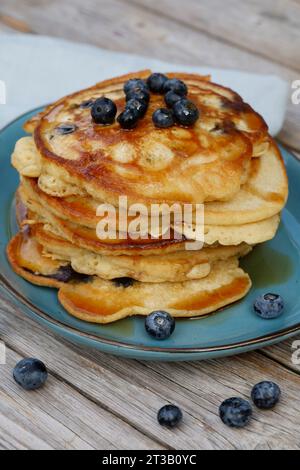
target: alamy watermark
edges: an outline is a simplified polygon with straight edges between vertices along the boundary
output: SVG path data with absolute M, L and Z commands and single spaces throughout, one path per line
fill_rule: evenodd
M 98 205 L 96 214 L 100 219 L 97 225 L 96 230 L 97 237 L 102 240 L 109 239 L 116 240 L 118 239 L 123 240 L 129 237 L 133 240 L 146 240 L 151 239 L 168 240 L 173 239 L 182 240 L 186 240 L 185 245 L 186 250 L 198 250 L 202 248 L 204 243 L 204 204 L 184 204 L 174 203 L 171 205 L 164 203 L 159 204 L 153 203 L 149 207 L 142 203 L 135 203 L 128 206 L 128 201 L 127 196 L 119 196 L 118 209 L 113 205 L 105 203 Z
M 300 104 L 300 80 L 294 80 L 291 85 L 293 90 L 291 97 L 291 100 L 293 104 L 298 105 Z
M 4 81 L 0 80 L 0 105 L 2 104 L 6 104 L 6 85 Z
M 292 351 L 291 360 L 292 364 L 299 367 L 300 370 L 300 340 L 296 340 L 292 342 L 291 348 L 293 352 Z

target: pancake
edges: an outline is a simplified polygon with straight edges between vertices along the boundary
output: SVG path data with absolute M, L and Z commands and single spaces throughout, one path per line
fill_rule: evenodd
M 100 83 L 93 87 L 68 96 L 51 106 L 34 121 L 28 124 L 27 129 L 35 125 L 34 135 L 37 163 L 35 173 L 24 171 L 17 163 L 16 153 L 13 161 L 20 174 L 37 177 L 40 188 L 50 195 L 62 197 L 74 194 L 89 194 L 94 198 L 117 206 L 119 196 L 126 194 L 130 204 L 138 201 L 148 206 L 154 202 L 200 203 L 206 201 L 231 199 L 247 179 L 251 157 L 261 152 L 268 144 L 267 126 L 261 117 L 235 93 L 195 75 L 179 74 L 168 74 L 185 80 L 189 88 L 189 97 L 200 109 L 201 117 L 192 128 L 174 127 L 167 129 L 158 129 L 153 126 L 151 117 L 154 110 L 165 105 L 161 95 L 151 95 L 149 109 L 146 115 L 132 131 L 122 130 L 117 122 L 109 126 L 96 125 L 92 122 L 89 109 L 81 109 L 80 103 L 104 95 L 114 100 L 119 112 L 123 110 L 125 97 L 122 88 L 127 79 L 138 76 L 147 77 L 150 72 L 146 71 L 139 74 L 129 75 Z M 65 122 L 76 124 L 77 128 L 75 132 L 65 135 L 59 135 L 55 128 Z
M 153 238 L 132 240 L 130 238 L 124 239 L 114 239 L 100 240 L 97 236 L 95 229 L 84 227 L 59 218 L 49 211 L 35 200 L 26 200 L 26 194 L 24 199 L 22 188 L 20 188 L 20 194 L 24 203 L 30 207 L 34 214 L 32 216 L 34 221 L 44 223 L 44 229 L 65 239 L 80 247 L 96 253 L 116 256 L 123 255 L 141 255 L 145 256 L 149 255 L 167 253 L 186 250 L 186 243 L 188 239 L 192 240 L 195 234 L 193 229 L 185 228 L 185 234 L 182 238 L 160 239 Z M 252 223 L 230 226 L 205 225 L 204 230 L 204 245 L 212 245 L 217 243 L 221 245 L 239 245 L 244 242 L 251 246 L 272 239 L 277 231 L 280 220 L 279 214 L 267 219 Z
M 109 323 L 133 315 L 147 315 L 152 311 L 158 309 L 165 309 L 175 317 L 190 317 L 202 315 L 212 312 L 242 298 L 252 286 L 248 275 L 238 266 L 238 260 L 234 258 L 214 263 L 210 274 L 203 279 L 180 282 L 147 283 L 135 281 L 128 287 L 123 287 L 122 283 L 100 279 L 99 277 L 91 277 L 81 280 L 69 278 L 67 282 L 54 278 L 53 274 L 43 275 L 32 272 L 28 267 L 27 263 L 32 263 L 31 257 L 34 250 L 35 254 L 35 262 L 29 266 L 44 271 L 43 264 L 49 262 L 36 247 L 34 241 L 31 249 L 23 252 L 22 257 L 19 256 L 19 245 L 23 243 L 24 235 L 18 234 L 10 242 L 7 248 L 7 256 L 14 270 L 25 279 L 32 283 L 43 286 L 55 287 L 59 289 L 58 298 L 65 309 L 74 316 L 83 320 L 96 323 Z
M 72 223 L 55 216 L 43 206 L 34 199 L 25 199 L 22 186 L 17 193 L 22 202 L 29 210 L 26 219 L 26 224 L 33 225 L 37 223 L 42 223 L 45 231 L 65 239 L 77 246 L 104 255 L 116 256 L 125 255 L 141 255 L 146 256 L 158 254 L 162 255 L 173 252 L 182 251 L 186 249 L 186 241 L 185 237 L 179 234 L 177 238 L 171 233 L 169 239 L 157 238 L 149 238 L 145 239 L 141 238 L 136 239 L 132 239 L 129 234 L 125 234 L 125 239 L 115 238 L 99 239 L 95 230 Z
M 181 283 L 165 283 L 151 284 L 138 282 L 127 288 L 116 286 L 113 282 L 94 278 L 91 283 L 77 283 L 76 285 L 68 284 L 62 286 L 58 295 L 59 300 L 67 311 L 76 317 L 90 322 L 101 323 L 107 323 L 135 315 L 147 315 L 152 311 L 159 309 L 167 310 L 174 317 L 190 317 L 203 315 L 219 309 L 242 298 L 249 291 L 251 284 L 249 277 L 238 265 L 238 261 L 234 258 L 227 261 L 221 261 L 215 264 L 207 278 Z
M 64 262 L 44 257 L 42 253 L 42 246 L 35 240 L 31 237 L 26 236 L 21 233 L 19 233 L 10 240 L 6 250 L 8 259 L 12 267 L 16 273 L 25 279 L 34 284 L 42 286 L 53 287 L 59 288 L 62 284 L 55 276 L 59 271 L 61 267 L 67 265 Z
M 96 275 L 104 279 L 113 279 L 117 277 L 127 277 L 144 282 L 181 282 L 193 279 L 199 279 L 205 277 L 209 274 L 211 267 L 216 261 L 225 260 L 234 256 L 240 257 L 246 255 L 251 251 L 251 247 L 245 244 L 227 247 L 217 246 L 196 251 L 183 251 L 174 253 L 166 254 L 163 257 L 159 255 L 141 256 L 108 256 L 96 254 L 84 249 L 79 248 L 71 243 L 44 230 L 42 225 L 36 224 L 31 227 L 31 235 L 43 248 L 43 254 L 55 260 L 69 261 L 74 271 L 89 275 Z
M 206 202 L 204 209 L 204 220 L 207 225 L 239 225 L 255 222 L 269 218 L 279 213 L 285 205 L 288 192 L 288 184 L 283 161 L 279 150 L 275 142 L 272 142 L 262 156 L 251 160 L 250 175 L 248 180 L 232 200 L 225 202 Z M 96 214 L 98 203 L 89 196 L 71 196 L 63 198 L 50 196 L 40 189 L 36 178 L 22 177 L 23 194 L 26 194 L 26 199 L 34 199 L 39 201 L 58 217 L 80 225 L 95 229 L 100 219 Z
M 23 128 L 32 135 L 19 139 L 12 155 L 12 163 L 22 177 L 15 202 L 19 231 L 7 245 L 7 257 L 14 271 L 33 284 L 57 288 L 59 300 L 68 313 L 80 319 L 96 323 L 108 323 L 134 315 L 147 315 L 155 310 L 165 310 L 175 317 L 196 317 L 216 311 L 244 297 L 252 286 L 249 277 L 239 266 L 239 258 L 249 253 L 254 245 L 273 238 L 280 222 L 280 214 L 288 196 L 288 184 L 283 161 L 275 141 L 270 137 L 264 120 L 235 92 L 210 81 L 209 77 L 187 74 L 168 74 L 169 78 L 180 78 L 188 87 L 188 98 L 198 107 L 200 117 L 192 127 L 186 127 L 176 124 L 168 128 L 156 128 L 151 118 L 154 111 L 165 106 L 164 95 L 151 93 L 149 108 L 133 130 L 122 129 L 117 121 L 110 125 L 98 125 L 92 120 L 90 105 L 97 98 L 105 96 L 115 101 L 118 116 L 125 108 L 124 82 L 132 78 L 147 78 L 151 72 L 147 70 L 98 83 L 94 86 L 62 98 L 28 121 Z M 166 238 L 158 221 L 156 226 L 145 214 L 149 227 L 143 238 L 137 238 L 131 230 L 119 222 L 120 196 L 127 196 L 127 205 L 142 204 L 151 210 L 153 203 L 166 206 L 168 211 L 175 203 L 180 213 L 185 203 L 204 204 L 204 232 L 203 247 L 193 243 L 196 232 L 196 209 L 193 205 L 193 217 L 182 226 L 177 224 L 175 215 L 169 220 L 170 232 Z M 117 215 L 116 237 L 97 236 L 97 224 L 107 215 L 97 216 L 97 209 L 100 204 L 111 204 Z M 70 132 L 64 133 L 58 127 L 64 124 L 70 125 Z

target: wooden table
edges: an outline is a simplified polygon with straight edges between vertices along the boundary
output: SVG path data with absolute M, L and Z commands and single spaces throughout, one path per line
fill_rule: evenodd
M 300 448 L 300 368 L 292 364 L 292 340 L 260 351 L 224 359 L 194 363 L 158 363 L 130 361 L 75 347 L 48 333 L 0 297 L 0 334 L 7 346 L 7 366 L 0 366 L 0 448 L 17 449 L 222 449 L 263 449 Z M 141 0 L 0 0 L 0 31 L 55 35 L 86 42 L 110 49 L 138 53 L 180 63 L 238 68 L 257 72 L 278 74 L 291 82 L 300 78 L 300 0 L 201 0 L 152 0 Z M 281 386 L 283 393 L 281 404 L 272 412 L 255 412 L 252 425 L 241 431 L 224 428 L 218 417 L 218 406 L 224 398 L 237 395 L 248 397 L 251 386 L 262 379 L 272 379 Z M 15 363 L 24 356 L 34 356 L 43 360 L 51 372 L 47 386 L 39 391 L 26 393 L 16 386 L 11 376 L 11 370 Z M 300 150 L 300 107 L 289 102 L 285 125 L 279 139 L 293 149 Z M 175 431 L 164 430 L 156 422 L 156 411 L 167 402 L 176 402 L 184 412 L 184 423 Z

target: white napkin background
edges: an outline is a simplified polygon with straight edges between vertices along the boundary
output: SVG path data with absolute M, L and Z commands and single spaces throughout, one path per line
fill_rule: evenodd
M 216 69 L 209 67 L 197 67 L 178 65 L 144 57 L 105 50 L 92 46 L 49 37 L 18 34 L 2 34 L 0 38 L 0 80 L 4 81 L 6 86 L 6 104 L 0 104 L 0 128 L 19 115 L 36 107 L 53 101 L 69 93 L 91 85 L 101 80 L 129 72 L 149 68 L 155 71 L 165 72 L 170 71 L 194 72 L 202 74 L 211 74 L 213 81 L 228 86 L 236 91 L 264 117 L 269 126 L 271 135 L 276 135 L 280 130 L 283 124 L 288 96 L 288 84 L 276 76 L 254 74 L 233 70 Z

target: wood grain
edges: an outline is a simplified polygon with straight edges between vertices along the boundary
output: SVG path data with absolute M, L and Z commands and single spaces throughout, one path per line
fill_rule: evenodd
M 159 444 L 149 439 L 129 425 L 107 411 L 92 402 L 61 380 L 50 374 L 46 386 L 36 392 L 24 392 L 14 381 L 12 377 L 12 369 L 22 357 L 7 347 L 7 365 L 1 367 L 0 400 L 1 404 L 0 411 L 0 447 L 5 448 L 7 444 L 19 449 L 44 449 L 49 448 L 58 449 L 140 449 L 162 448 Z
M 182 3 L 171 0 L 161 0 L 157 2 L 150 2 L 146 0 L 127 0 L 129 4 L 141 5 L 150 10 L 175 20 L 180 24 L 184 23 L 188 28 L 192 27 L 196 30 L 244 50 L 253 52 L 258 55 L 296 70 L 300 71 L 300 56 L 299 52 L 300 36 L 300 5 L 291 0 L 282 0 L 278 1 L 270 0 L 255 0 L 243 2 L 239 0 L 211 0 L 207 1 L 189 0 L 183 7 Z
M 300 415 L 298 411 L 300 404 L 299 390 L 300 376 L 258 353 L 247 354 L 239 357 L 196 363 L 146 363 L 121 359 L 72 346 L 54 337 L 39 326 L 30 321 L 17 312 L 7 304 L 5 309 L 9 314 L 0 309 L 0 329 L 6 334 L 2 337 L 15 351 L 22 351 L 23 355 L 36 356 L 44 360 L 52 374 L 82 394 L 88 399 L 105 409 L 149 437 L 157 440 L 167 448 L 186 449 L 213 449 L 298 448 L 300 440 Z M 224 398 L 238 395 L 247 398 L 254 383 L 264 379 L 271 379 L 279 384 L 284 392 L 282 403 L 274 411 L 267 413 L 254 412 L 254 419 L 250 427 L 238 433 L 223 426 L 218 418 L 218 406 Z M 161 428 L 156 422 L 156 411 L 167 402 L 177 403 L 184 411 L 184 422 L 180 428 L 175 431 L 169 431 Z M 81 432 L 80 437 L 86 440 L 85 433 Z M 45 388 L 45 394 L 44 401 L 49 391 Z

